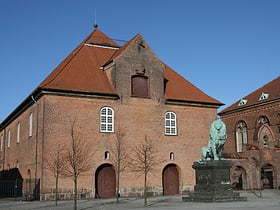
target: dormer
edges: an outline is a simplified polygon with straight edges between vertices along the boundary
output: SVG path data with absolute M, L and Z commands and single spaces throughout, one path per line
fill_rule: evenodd
M 141 35 L 139 33 L 122 47 L 118 51 L 102 68 L 110 79 L 112 84 L 115 88 L 119 96 L 123 98 L 141 98 L 152 99 L 157 101 L 164 97 L 164 71 L 165 67 L 155 54 Z
M 248 100 L 244 99 L 241 99 L 238 105 L 239 106 L 245 105 L 246 104 Z
M 266 93 L 263 92 L 259 98 L 259 101 L 263 100 L 268 99 L 269 95 L 270 94 Z

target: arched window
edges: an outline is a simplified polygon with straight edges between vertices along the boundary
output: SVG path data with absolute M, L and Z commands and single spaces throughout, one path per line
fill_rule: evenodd
M 114 132 L 114 110 L 112 108 L 108 107 L 103 107 L 100 111 L 100 132 Z
M 269 139 L 267 135 L 264 135 L 263 138 L 263 144 L 264 146 L 268 146 Z
M 11 138 L 11 133 L 9 129 L 8 132 L 8 138 L 7 147 L 10 148 Z
M 28 133 L 30 134 L 28 134 L 30 138 L 32 135 L 32 131 L 33 133 L 32 129 L 33 121 L 33 115 L 31 112 L 29 115 L 29 132 Z
M 236 134 L 236 146 L 237 152 L 242 152 L 242 146 L 243 144 L 247 144 L 248 142 L 247 126 L 245 122 L 243 121 L 239 121 L 238 125 L 237 123 Z
M 132 93 L 132 96 L 147 97 L 149 96 L 148 83 L 148 78 L 144 76 L 140 75 L 134 75 L 136 76 L 132 76 L 132 85 L 131 89 Z
M 259 128 L 263 125 L 266 124 L 269 126 L 270 126 L 270 122 L 268 118 L 265 116 L 260 116 L 257 121 L 256 123 L 256 127 Z
M 22 124 L 18 123 L 17 128 L 17 143 L 21 142 L 20 141 L 20 139 L 21 135 L 20 137 L 21 129 L 21 125 Z
M 174 153 L 172 151 L 170 154 L 170 160 L 174 160 Z
M 31 178 L 31 170 L 29 168 L 27 171 L 27 176 L 30 181 Z
M 4 141 L 4 136 L 2 134 L 1 138 L 1 142 L 0 151 L 3 151 Z
M 105 151 L 104 158 L 105 160 L 109 160 L 110 159 L 110 155 L 109 151 Z
M 165 135 L 177 135 L 177 131 L 176 114 L 173 112 L 166 112 L 165 115 Z

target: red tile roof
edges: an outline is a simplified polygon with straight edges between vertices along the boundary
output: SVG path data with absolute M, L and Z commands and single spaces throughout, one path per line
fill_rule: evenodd
M 0 130 L 6 125 L 8 124 L 31 104 L 33 103 L 33 96 L 37 101 L 41 94 L 42 90 L 52 92 L 72 92 L 93 95 L 99 95 L 118 97 L 117 92 L 102 69 L 103 66 L 119 56 L 141 35 L 139 33 L 122 47 L 119 47 L 116 42 L 108 37 L 98 29 L 95 29 L 78 47 L 65 58 L 37 88 L 0 124 Z M 207 95 L 181 76 L 169 67 L 163 63 L 162 63 L 165 67 L 164 75 L 166 83 L 165 94 L 167 101 L 172 101 L 176 103 L 188 103 L 192 104 L 205 105 L 217 108 L 223 104 L 217 100 Z
M 209 96 L 203 92 L 198 88 L 181 76 L 165 64 L 165 69 L 164 76 L 167 81 L 165 95 L 167 99 L 171 99 L 176 100 L 185 101 L 197 103 L 207 103 L 214 104 L 223 105 L 221 102 Z
M 278 77 L 268 83 L 256 90 L 231 105 L 220 112 L 219 114 L 223 115 L 224 114 L 228 112 L 235 111 L 257 105 L 262 105 L 260 104 L 266 103 L 277 100 L 280 100 L 280 76 L 278 76 Z M 263 94 L 267 94 L 268 97 L 266 99 L 260 100 L 260 98 L 262 95 Z M 243 105 L 239 105 L 240 101 L 242 99 L 246 101 L 247 102 Z
M 117 44 L 110 39 L 108 37 L 98 30 L 94 30 L 92 34 L 80 44 L 64 61 L 57 66 L 54 70 L 39 86 L 41 88 L 48 89 L 78 91 L 96 93 L 101 93 L 116 94 L 115 90 L 108 79 L 105 73 L 101 68 L 104 63 L 118 51 Z M 109 47 L 99 47 L 98 45 L 104 45 Z M 109 46 L 113 46 L 112 48 Z
M 54 70 L 39 86 L 38 88 L 70 91 L 78 91 L 91 93 L 118 94 L 111 84 L 105 73 L 101 68 L 105 64 L 122 54 L 139 35 L 139 33 L 122 47 L 120 49 L 115 42 L 104 34 L 99 29 L 95 29 L 62 63 L 57 66 Z M 167 100 L 174 100 L 206 104 L 214 104 L 218 106 L 224 105 L 221 102 L 207 95 L 181 76 L 165 64 L 164 63 L 165 69 L 164 75 L 167 82 L 166 84 L 165 95 Z

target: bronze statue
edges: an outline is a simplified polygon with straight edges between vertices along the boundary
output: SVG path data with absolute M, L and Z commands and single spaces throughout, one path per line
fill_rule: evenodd
M 199 162 L 214 160 L 222 160 L 222 156 L 224 145 L 226 141 L 227 136 L 226 133 L 226 127 L 224 123 L 223 123 L 221 119 L 216 119 L 218 120 L 213 121 L 210 128 L 210 136 L 208 144 L 208 147 L 203 147 L 201 151 L 201 159 Z

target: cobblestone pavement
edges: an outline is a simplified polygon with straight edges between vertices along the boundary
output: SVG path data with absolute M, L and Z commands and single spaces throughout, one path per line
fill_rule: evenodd
M 144 208 L 144 203 L 143 199 L 137 198 L 121 198 L 119 203 L 117 204 L 115 199 L 102 199 L 80 200 L 78 202 L 78 209 L 83 210 L 145 210 L 184 210 L 188 209 L 193 210 L 209 210 L 213 209 L 220 210 L 224 209 L 231 210 L 252 210 L 250 209 L 259 210 L 264 210 L 262 209 L 271 210 L 280 210 L 280 190 L 266 190 L 262 192 L 262 198 L 259 197 L 259 192 L 255 192 L 255 193 L 247 191 L 248 192 L 243 191 L 239 194 L 243 197 L 247 197 L 247 201 L 246 201 L 215 203 L 189 202 L 182 202 L 182 196 L 165 196 L 149 198 L 148 201 L 148 206 Z M 11 210 L 28 210 L 32 209 L 47 210 L 64 210 L 73 209 L 73 201 L 59 201 L 57 206 L 55 206 L 53 201 L 35 201 L 31 202 L 27 201 L 18 201 L 5 199 L 0 200 L 0 209 Z

